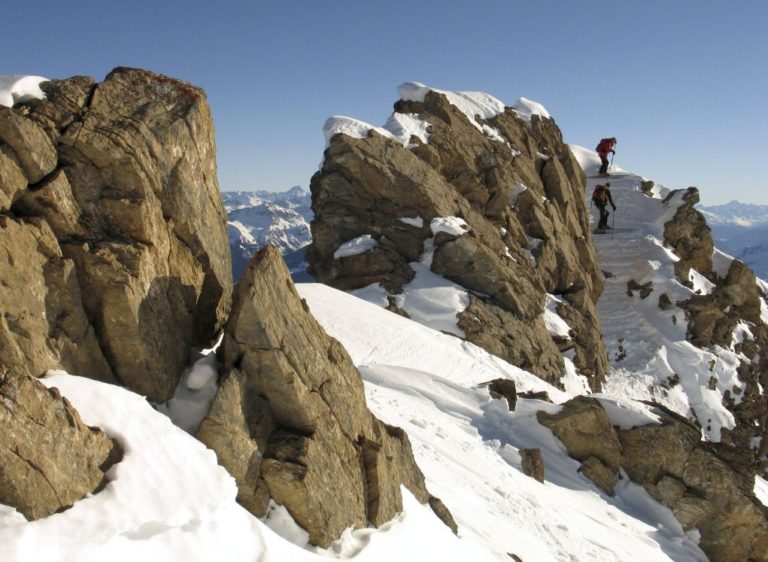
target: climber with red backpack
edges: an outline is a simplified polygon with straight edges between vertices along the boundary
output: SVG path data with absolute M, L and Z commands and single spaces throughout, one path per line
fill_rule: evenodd
M 592 196 L 593 203 L 597 206 L 600 213 L 600 217 L 596 231 L 599 232 L 612 228 L 608 226 L 607 221 L 609 214 L 606 208 L 609 203 L 615 212 L 616 206 L 613 201 L 610 189 L 611 184 L 607 182 L 603 185 L 599 184 L 595 186 Z
M 601 166 L 599 170 L 599 175 L 607 175 L 609 163 L 608 158 L 608 154 L 611 153 L 615 154 L 614 148 L 617 142 L 615 136 L 610 138 L 603 138 L 596 147 L 596 151 L 600 157 L 601 161 Z

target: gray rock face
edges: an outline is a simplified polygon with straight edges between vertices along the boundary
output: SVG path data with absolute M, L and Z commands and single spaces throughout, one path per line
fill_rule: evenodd
M 96 491 L 106 483 L 105 471 L 122 455 L 119 446 L 98 429 L 87 427 L 73 408 L 55 389 L 50 390 L 30 376 L 7 370 L 0 365 L 0 420 L 3 430 L 0 434 L 0 503 L 14 507 L 30 521 L 62 511 L 87 494 Z
M 45 369 L 62 366 L 78 374 L 119 382 L 157 402 L 168 399 L 189 356 L 190 347 L 208 345 L 223 321 L 230 305 L 231 275 L 225 216 L 217 184 L 212 119 L 203 91 L 193 86 L 146 71 L 118 67 L 100 85 L 82 77 L 42 84 L 48 99 L 0 112 L 0 178 L 10 178 L 0 191 L 0 204 L 11 210 L 16 219 L 5 219 L 0 232 L 0 246 L 10 259 L 0 260 L 0 275 L 16 286 L 15 278 L 27 278 L 51 296 L 45 302 L 48 314 L 40 315 L 41 298 L 17 291 L 15 300 L 6 290 L 0 296 L 0 308 L 14 311 L 3 316 L 0 335 L 7 343 L 2 353 L 11 366 L 39 376 Z M 25 259 L 16 248 L 15 232 L 26 232 Z M 21 355 L 35 359 L 28 365 L 19 364 Z M 54 302 L 51 277 L 57 278 Z M 19 172 L 25 175 L 20 189 Z M 35 323 L 34 333 L 26 328 Z
M 344 348 L 321 329 L 297 294 L 278 250 L 270 245 L 255 256 L 235 289 L 231 316 L 227 324 L 221 354 L 224 371 L 224 381 L 207 418 L 202 423 L 197 437 L 218 453 L 220 463 L 237 479 L 239 502 L 257 515 L 264 515 L 270 497 L 287 508 L 296 521 L 309 532 L 311 543 L 327 547 L 346 527 L 384 524 L 402 509 L 401 484 L 406 486 L 423 503 L 431 502 L 421 472 L 414 461 L 407 435 L 398 428 L 387 426 L 373 416 L 366 406 L 362 381 Z
M 459 315 L 458 324 L 469 340 L 557 385 L 564 365 L 558 344 L 547 332 L 541 317 L 547 292 L 558 295 L 565 301 L 563 313 L 579 336 L 573 340 L 576 367 L 598 388 L 608 365 L 594 306 L 603 286 L 591 241 L 584 199 L 585 177 L 553 121 L 535 116 L 528 124 L 511 109 L 485 123 L 498 131 L 504 142 L 487 137 L 441 94 L 430 91 L 423 102 L 400 101 L 395 104 L 395 112 L 415 114 L 429 125 L 429 141 L 407 148 L 372 131 L 363 140 L 339 134 L 331 138 L 322 168 L 312 179 L 311 186 L 315 218 L 312 224 L 313 243 L 306 254 L 312 271 L 320 281 L 342 289 L 352 289 L 378 282 L 391 294 L 397 294 L 415 275 L 410 263 L 419 259 L 429 243 L 435 247 L 431 270 L 474 292 L 470 306 Z M 471 227 L 463 236 L 433 235 L 429 227 L 432 218 L 459 216 Z M 367 233 L 377 241 L 377 247 L 360 255 L 335 259 L 332 254 L 344 243 Z M 403 217 L 422 217 L 424 226 L 416 227 L 398 220 Z

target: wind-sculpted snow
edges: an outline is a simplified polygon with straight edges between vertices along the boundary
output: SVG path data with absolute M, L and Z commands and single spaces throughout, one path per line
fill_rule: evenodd
M 0 75 L 0 106 L 12 107 L 16 104 L 25 102 L 36 99 L 40 100 L 46 97 L 39 85 L 49 79 L 39 76 L 17 75 Z
M 536 421 L 536 411 L 557 412 L 559 405 L 519 397 L 516 412 L 509 412 L 505 401 L 489 398 L 486 382 L 499 377 L 514 380 L 519 391 L 545 391 L 558 403 L 572 396 L 466 342 L 447 336 L 322 285 L 302 284 L 296 286 L 326 330 L 345 345 L 364 378 L 368 402 L 373 411 L 388 422 L 405 428 L 430 485 L 452 511 L 464 538 L 485 544 L 499 560 L 508 560 L 510 552 L 525 560 L 707 560 L 692 538 L 685 534 L 668 509 L 661 507 L 638 485 L 622 480 L 613 499 L 598 490 L 577 471 L 580 463 L 566 456 L 563 445 Z M 622 427 L 654 422 L 655 418 L 644 405 L 605 399 L 611 422 Z M 520 448 L 541 448 L 547 477 L 543 485 L 521 473 Z

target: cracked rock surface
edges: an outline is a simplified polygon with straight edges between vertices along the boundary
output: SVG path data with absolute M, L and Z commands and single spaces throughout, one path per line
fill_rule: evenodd
M 54 389 L 49 389 L 32 377 L 11 371 L 1 371 L 0 376 L 0 498 L 0 503 L 14 507 L 30 521 L 64 510 L 89 493 L 97 491 L 107 483 L 105 473 L 122 455 L 120 447 L 100 430 L 85 426 L 76 410 Z
M 47 99 L 12 108 L 0 108 L 0 273 L 4 290 L 0 294 L 0 358 L 8 366 L 36 377 L 53 368 L 121 384 L 159 403 L 170 398 L 192 347 L 208 346 L 227 315 L 231 291 L 231 272 L 225 215 L 216 178 L 215 147 L 210 110 L 202 89 L 142 69 L 116 68 L 100 84 L 85 76 L 42 83 Z
M 270 499 L 286 507 L 298 524 L 308 531 L 312 544 L 327 546 L 348 527 L 377 526 L 392 519 L 402 508 L 401 484 L 406 486 L 421 503 L 428 503 L 447 525 L 451 516 L 437 498 L 431 497 L 425 486 L 423 475 L 415 462 L 407 435 L 401 429 L 383 424 L 367 408 L 361 377 L 341 344 L 324 332 L 298 295 L 278 250 L 270 245 L 255 255 L 234 291 L 232 313 L 227 324 L 220 354 L 223 370 L 222 384 L 209 413 L 199 429 L 198 438 L 217 452 L 220 463 L 237 479 L 239 502 L 257 516 L 264 516 Z

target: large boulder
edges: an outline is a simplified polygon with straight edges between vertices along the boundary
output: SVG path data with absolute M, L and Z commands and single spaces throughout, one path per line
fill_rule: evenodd
M 623 453 L 623 466 L 631 479 L 641 484 L 654 498 L 669 507 L 686 530 L 697 528 L 701 536 L 700 546 L 712 561 L 734 562 L 747 560 L 762 561 L 768 560 L 768 509 L 755 498 L 753 492 L 755 473 L 758 467 L 750 457 L 728 446 L 701 442 L 700 429 L 681 417 L 659 409 L 662 423 L 618 431 Z
M 457 323 L 465 338 L 557 385 L 565 365 L 557 343 L 545 328 L 542 319 L 547 292 L 560 296 L 572 327 L 581 336 L 573 340 L 574 361 L 580 373 L 586 375 L 597 389 L 608 367 L 594 304 L 604 287 L 591 240 L 584 198 L 585 177 L 553 120 L 535 115 L 528 122 L 510 108 L 485 121 L 478 115 L 473 122 L 442 93 L 430 90 L 421 101 L 398 100 L 393 119 L 418 119 L 427 125 L 427 143 L 412 136 L 406 146 L 371 129 L 363 139 L 341 133 L 331 136 L 321 170 L 312 177 L 313 242 L 306 255 L 312 271 L 320 281 L 347 290 L 378 283 L 393 297 L 415 277 L 412 262 L 428 263 L 432 271 L 472 291 L 469 306 L 458 315 Z M 470 228 L 461 236 L 431 230 L 433 219 L 459 216 Z M 344 243 L 366 234 L 377 246 L 359 255 L 341 256 L 335 253 Z
M 402 509 L 401 485 L 405 485 L 421 502 L 440 505 L 426 490 L 423 476 L 413 458 L 408 438 L 402 430 L 382 423 L 367 409 L 362 380 L 343 347 L 324 332 L 298 295 L 278 250 L 270 245 L 255 255 L 234 291 L 232 313 L 226 327 L 220 358 L 223 364 L 223 381 L 208 416 L 201 424 L 197 437 L 217 452 L 220 463 L 237 479 L 239 502 L 256 515 L 264 515 L 270 498 L 287 508 L 298 524 L 308 531 L 311 543 L 327 547 L 346 528 L 379 525 L 391 519 Z
M 537 412 L 537 420 L 552 431 L 555 436 L 564 444 L 570 456 L 582 462 L 581 472 L 608 494 L 613 494 L 614 486 L 622 460 L 622 449 L 616 434 L 604 409 L 596 399 L 583 396 L 579 396 L 564 403 L 558 413 L 552 414 L 541 411 Z
M 99 491 L 107 482 L 105 473 L 122 455 L 120 447 L 100 430 L 85 426 L 76 410 L 54 389 L 48 389 L 33 377 L 4 368 L 0 363 L 0 423 L 3 429 L 0 433 L 0 503 L 14 507 L 30 521 L 62 511 L 87 494 Z
M 675 251 L 680 260 L 674 265 L 678 278 L 687 280 L 688 270 L 692 268 L 704 275 L 709 274 L 712 269 L 712 255 L 714 247 L 710 229 L 703 215 L 694 207 L 699 201 L 699 193 L 697 188 L 691 187 L 682 193 L 683 204 L 679 206 L 671 220 L 664 224 L 664 239 Z M 676 191 L 671 191 L 664 202 L 668 202 L 680 194 Z
M 46 357 L 22 367 L 17 360 L 10 365 L 39 375 L 49 368 L 63 366 L 78 374 L 117 381 L 155 401 L 168 400 L 189 357 L 190 348 L 208 345 L 224 322 L 230 304 L 231 270 L 224 211 L 216 178 L 215 148 L 211 115 L 202 89 L 144 70 L 117 68 L 99 85 L 84 76 L 42 84 L 47 99 L 0 111 L 0 177 L 13 179 L 0 192 L 0 204 L 9 206 L 17 220 L 0 225 L 0 247 L 10 247 L 14 229 L 29 230 L 33 224 L 49 242 L 29 254 L 23 268 L 35 271 L 40 286 L 48 286 L 39 273 L 53 255 L 69 286 L 56 293 L 66 304 L 49 304 L 49 314 L 38 317 L 33 337 L 18 321 L 4 321 L 4 338 L 30 357 Z M 0 294 L 2 309 L 14 308 L 13 318 L 31 322 L 41 305 L 40 298 L 30 292 L 12 301 L 9 293 Z M 73 360 L 70 356 L 87 339 L 94 360 Z M 19 170 L 24 174 L 24 189 L 17 187 Z

